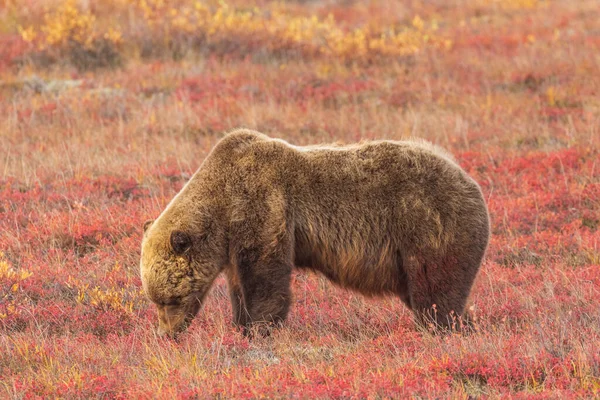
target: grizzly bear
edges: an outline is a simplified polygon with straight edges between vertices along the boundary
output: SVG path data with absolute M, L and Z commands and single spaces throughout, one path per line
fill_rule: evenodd
M 224 272 L 228 281 L 234 321 L 248 333 L 251 327 L 277 325 L 285 320 L 291 303 L 290 279 L 294 267 L 317 271 L 338 285 L 368 295 L 396 295 L 410 308 L 420 323 L 442 328 L 452 328 L 464 311 L 467 298 L 487 247 L 490 229 L 487 207 L 478 184 L 463 171 L 448 153 L 426 141 L 367 141 L 346 146 L 295 146 L 250 130 L 240 129 L 230 133 L 217 143 L 197 171 L 156 220 L 144 223 L 140 268 L 144 291 L 158 309 L 160 334 L 174 335 L 186 328 L 197 313 L 215 278 Z

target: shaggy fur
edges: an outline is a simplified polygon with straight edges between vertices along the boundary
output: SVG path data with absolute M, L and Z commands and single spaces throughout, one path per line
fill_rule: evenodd
M 146 223 L 142 246 L 141 273 L 144 290 L 159 309 L 159 332 L 172 335 L 185 329 L 196 314 L 215 278 L 224 271 L 229 283 L 234 322 L 247 328 L 258 322 L 277 323 L 285 320 L 291 301 L 290 280 L 293 267 L 316 270 L 338 285 L 369 295 L 395 294 L 413 311 L 419 322 L 432 321 L 439 326 L 448 327 L 461 315 L 490 238 L 488 212 L 479 187 L 446 152 L 424 141 L 374 141 L 345 146 L 318 146 L 298 147 L 250 130 L 238 130 L 229 134 L 218 143 L 192 178 L 155 221 Z

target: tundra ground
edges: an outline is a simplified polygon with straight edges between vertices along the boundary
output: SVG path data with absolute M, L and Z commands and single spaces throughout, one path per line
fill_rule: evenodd
M 442 397 L 587 398 L 600 396 L 600 8 L 595 0 L 519 0 L 291 2 L 249 1 L 212 2 L 141 0 L 78 1 L 70 0 L 3 0 L 0 9 L 0 398 L 253 398 L 264 397 L 337 398 Z M 156 217 L 195 170 L 226 129 L 246 126 L 299 145 L 364 139 L 422 137 L 447 148 L 482 187 L 489 206 L 493 230 L 487 256 L 472 291 L 470 307 L 476 318 L 476 333 L 433 336 L 416 328 L 409 312 L 396 298 L 370 299 L 335 287 L 318 275 L 296 274 L 293 281 L 294 302 L 288 323 L 270 338 L 248 341 L 232 325 L 225 281 L 219 278 L 199 316 L 178 343 L 156 337 L 156 310 L 142 294 L 139 275 L 139 250 L 144 220 Z

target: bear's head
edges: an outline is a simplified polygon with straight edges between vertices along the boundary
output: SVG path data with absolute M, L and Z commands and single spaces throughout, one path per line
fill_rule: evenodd
M 159 323 L 158 334 L 173 337 L 185 330 L 198 312 L 206 295 L 215 279 L 223 269 L 226 263 L 227 251 L 224 235 L 208 218 L 192 219 L 193 223 L 181 223 L 181 218 L 174 219 L 162 216 L 155 221 L 147 221 L 144 225 L 144 237 L 142 241 L 140 268 L 142 283 L 145 293 L 158 309 Z

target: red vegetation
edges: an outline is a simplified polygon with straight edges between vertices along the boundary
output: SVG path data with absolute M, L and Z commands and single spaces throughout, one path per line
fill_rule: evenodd
M 120 2 L 93 3 L 89 10 L 100 22 L 114 11 L 123 35 L 113 37 L 122 66 L 84 72 L 96 60 L 87 53 L 84 65 L 66 56 L 64 62 L 45 63 L 35 41 L 24 42 L 20 28 L 43 23 L 39 1 L 32 0 L 20 8 L 0 3 L 0 75 L 0 398 L 349 398 L 477 398 L 591 398 L 600 396 L 600 59 L 600 11 L 594 2 L 511 0 L 502 1 L 424 2 L 322 4 L 318 2 L 276 3 L 260 1 L 247 26 L 261 35 L 254 37 L 226 25 L 196 50 L 192 47 L 176 57 L 171 53 L 190 36 L 175 35 L 148 56 L 136 29 L 144 29 L 154 44 L 174 26 L 146 25 L 117 13 Z M 142 223 L 158 214 L 192 174 L 225 130 L 241 126 L 254 128 L 297 144 L 420 136 L 446 147 L 481 185 L 489 204 L 493 232 L 488 254 L 471 295 L 471 309 L 476 319 L 476 333 L 434 336 L 416 329 L 408 310 L 395 298 L 369 299 L 334 287 L 321 277 L 298 273 L 294 278 L 295 301 L 288 323 L 270 338 L 249 341 L 232 327 L 225 280 L 219 279 L 199 316 L 178 343 L 155 336 L 156 312 L 142 292 L 138 269 Z M 404 55 L 377 50 L 351 51 L 363 27 L 371 39 L 384 25 L 417 37 L 415 52 Z M 286 31 L 264 27 L 270 9 L 282 11 L 279 21 L 320 16 L 311 26 L 316 37 L 278 41 Z M 344 36 L 333 54 L 319 48 L 322 38 L 334 38 L 338 28 Z M 431 33 L 450 46 L 429 46 L 425 36 Z M 335 22 L 324 34 L 319 24 L 331 13 Z M 104 32 L 96 24 L 88 29 L 99 39 Z M 246 2 L 232 2 L 231 8 L 245 10 Z

